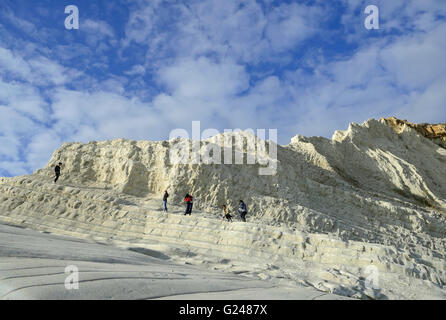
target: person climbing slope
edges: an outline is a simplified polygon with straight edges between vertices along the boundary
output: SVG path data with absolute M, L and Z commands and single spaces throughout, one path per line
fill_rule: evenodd
M 241 216 L 242 221 L 246 222 L 246 218 L 245 217 L 247 213 L 247 209 L 246 204 L 242 201 L 244 200 L 240 200 L 239 202 L 239 206 L 238 211 L 240 214 L 240 218 Z
M 186 203 L 186 210 L 184 215 L 188 215 L 187 214 L 191 215 L 193 203 L 193 197 L 191 195 L 187 194 L 186 195 L 184 199 Z
M 59 178 L 59 177 L 61 173 L 61 168 L 62 164 L 63 163 L 59 162 L 58 165 L 55 166 L 55 174 L 56 176 L 54 182 L 55 184 Z
M 226 205 L 223 205 L 222 207 L 222 211 L 223 217 L 222 222 L 226 218 L 228 222 L 232 222 L 232 217 L 228 212 Z
M 167 206 L 167 199 L 169 196 L 168 192 L 167 191 L 166 189 L 163 196 L 163 211 L 166 212 L 168 211 Z

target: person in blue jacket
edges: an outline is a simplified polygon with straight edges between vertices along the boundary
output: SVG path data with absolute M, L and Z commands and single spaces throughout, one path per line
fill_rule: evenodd
M 163 211 L 166 212 L 168 211 L 167 206 L 167 199 L 169 196 L 168 192 L 167 191 L 166 189 L 163 196 Z
M 246 222 L 246 218 L 247 210 L 246 204 L 242 201 L 244 200 L 240 200 L 239 202 L 239 206 L 238 211 L 242 220 L 242 221 Z

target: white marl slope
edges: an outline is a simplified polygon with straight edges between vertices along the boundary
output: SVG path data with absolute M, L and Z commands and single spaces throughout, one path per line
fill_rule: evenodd
M 197 267 L 172 263 L 168 257 L 157 251 L 138 248 L 123 249 L 89 240 L 80 240 L 75 238 L 52 235 L 10 226 L 0 225 L 0 299 L 151 299 L 243 299 L 247 300 L 254 299 L 346 299 L 344 297 L 318 291 L 313 288 L 298 286 L 279 286 L 263 281 L 221 271 L 207 271 Z M 78 288 L 67 290 L 65 282 L 72 286 L 70 271 L 75 267 L 78 272 Z
M 284 285 L 303 284 L 328 292 L 359 298 L 439 298 L 446 299 L 446 238 L 446 150 L 420 135 L 413 129 L 406 127 L 398 134 L 383 121 L 370 120 L 361 125 L 353 124 L 345 131 L 337 131 L 331 140 L 319 137 L 306 138 L 298 135 L 287 146 L 278 146 L 277 175 L 261 177 L 258 173 L 259 164 L 232 165 L 202 164 L 174 165 L 169 162 L 169 150 L 178 140 L 160 142 L 119 140 L 87 143 L 67 143 L 57 150 L 46 167 L 28 176 L 0 179 L 0 221 L 48 232 L 95 239 L 125 247 L 139 247 L 162 252 L 174 262 L 185 262 L 213 269 L 220 269 L 266 280 L 270 283 Z M 235 209 L 238 199 L 244 199 L 249 209 L 248 222 L 223 223 L 219 216 L 219 206 L 224 203 Z M 182 217 L 182 198 L 187 191 L 197 198 L 192 216 Z M 160 212 L 160 199 L 165 188 L 169 188 L 171 211 L 167 214 Z M 60 184 L 52 185 L 53 166 L 60 161 L 64 163 Z M 377 270 L 379 283 L 376 288 L 369 287 L 370 270 Z M 205 141 L 204 145 L 222 144 L 224 134 Z M 233 148 L 245 153 L 250 150 L 236 139 Z M 235 136 L 256 139 L 245 131 Z

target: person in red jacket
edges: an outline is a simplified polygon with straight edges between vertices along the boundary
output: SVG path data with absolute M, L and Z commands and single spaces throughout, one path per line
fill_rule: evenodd
M 187 194 L 186 195 L 184 199 L 186 203 L 186 210 L 184 215 L 191 215 L 192 208 L 193 204 L 193 197 L 191 195 Z

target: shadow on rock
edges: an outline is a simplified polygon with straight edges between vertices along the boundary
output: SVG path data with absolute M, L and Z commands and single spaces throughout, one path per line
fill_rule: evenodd
M 137 247 L 133 248 L 129 248 L 128 250 L 132 251 L 159 259 L 165 260 L 169 260 L 170 258 L 170 257 L 158 251 L 148 249 L 144 248 Z

